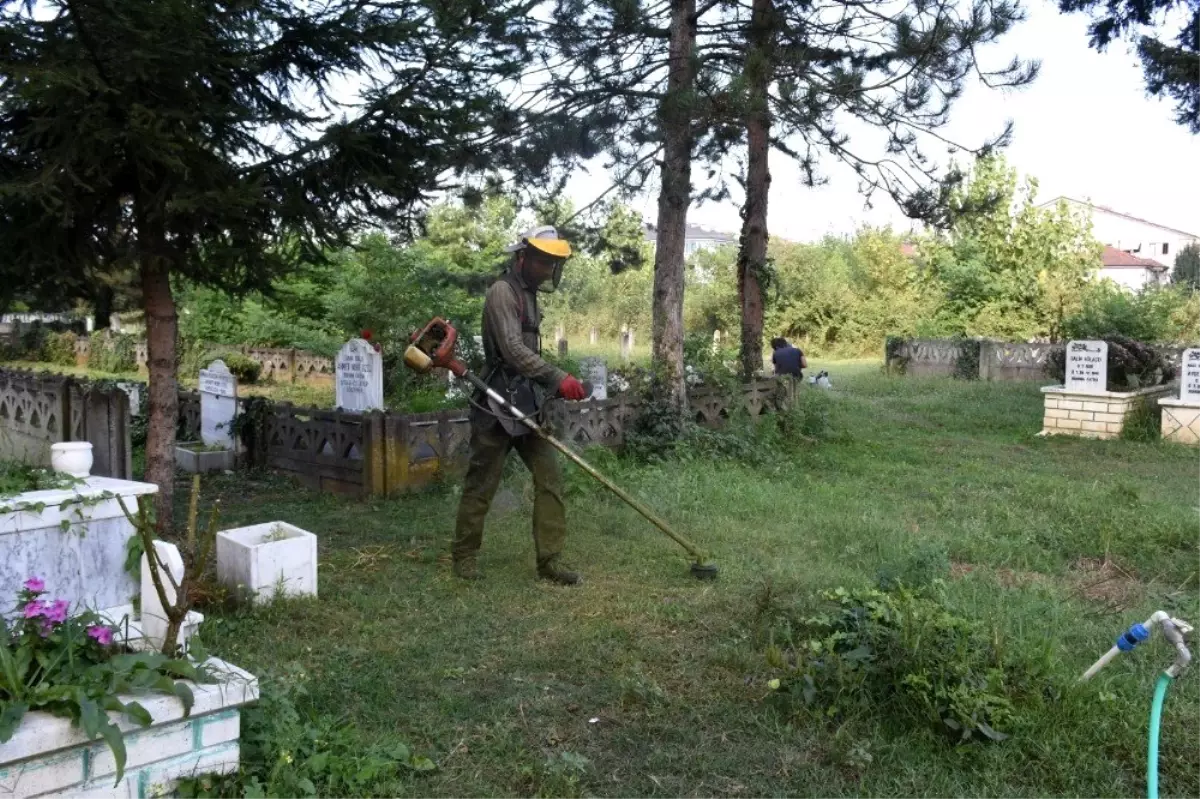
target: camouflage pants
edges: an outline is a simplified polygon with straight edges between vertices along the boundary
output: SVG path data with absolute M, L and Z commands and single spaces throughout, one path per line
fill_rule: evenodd
M 562 479 L 554 447 L 533 433 L 511 438 L 499 423 L 492 419 L 472 419 L 469 466 L 465 477 L 457 517 L 452 556 L 456 561 L 475 555 L 481 547 L 485 518 L 500 482 L 509 450 L 515 448 L 532 475 L 535 490 L 532 528 L 538 566 L 544 566 L 554 561 L 562 553 L 566 529 Z

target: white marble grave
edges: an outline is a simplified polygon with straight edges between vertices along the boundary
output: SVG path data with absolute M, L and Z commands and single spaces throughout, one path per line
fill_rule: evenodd
M 1165 398 L 1158 400 L 1161 411 L 1161 435 L 1165 439 L 1195 446 L 1200 444 L 1200 348 L 1189 348 L 1182 353 L 1180 368 L 1180 392 L 1178 398 Z
M 607 400 L 607 384 L 608 376 L 606 363 L 602 358 L 594 357 L 587 357 L 580 360 L 585 379 L 592 384 L 592 392 L 589 399 L 598 400 Z
M 351 339 L 338 352 L 335 362 L 336 377 L 335 382 L 336 406 L 343 410 L 358 412 L 383 408 L 383 389 L 382 356 L 364 339 Z
M 237 413 L 236 380 L 222 360 L 216 360 L 211 363 L 207 369 L 201 369 L 199 377 L 199 388 L 201 404 L 201 437 L 205 446 L 214 446 L 229 450 L 234 449 L 233 422 Z
M 124 568 L 127 542 L 135 530 L 125 517 L 117 497 L 122 498 L 131 513 L 136 512 L 137 497 L 157 493 L 157 485 L 92 476 L 75 489 L 33 491 L 0 500 L 0 586 L 5 586 L 5 595 L 0 598 L 0 613 L 12 614 L 16 590 L 27 579 L 35 576 L 43 579 L 48 598 L 69 600 L 72 609 L 84 607 L 100 611 L 130 603 L 138 589 L 136 581 Z
M 1066 391 L 1077 393 L 1105 393 L 1107 389 L 1107 364 L 1108 344 L 1104 341 L 1075 340 L 1068 343 L 1066 349 L 1066 365 L 1064 387 Z

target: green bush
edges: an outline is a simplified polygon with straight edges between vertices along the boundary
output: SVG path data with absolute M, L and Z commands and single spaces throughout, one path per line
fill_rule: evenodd
M 228 351 L 212 355 L 208 362 L 219 359 L 224 362 L 226 366 L 240 384 L 252 384 L 256 382 L 261 374 L 262 366 L 259 362 L 241 353 Z
M 1084 299 L 1082 311 L 1063 321 L 1063 336 L 1067 339 L 1106 339 L 1110 337 L 1121 337 L 1144 342 L 1177 342 L 1195 339 L 1200 333 L 1200 322 L 1197 318 L 1195 297 L 1181 286 L 1149 287 L 1135 294 L 1108 283 L 1101 283 L 1091 289 Z
M 925 724 L 959 742 L 983 739 L 998 741 L 1007 737 L 1003 731 L 1017 724 L 1017 700 L 1032 702 L 1049 687 L 1045 670 L 1011 659 L 980 624 L 954 613 L 947 605 L 940 581 L 919 592 L 900 586 L 893 591 L 835 589 L 821 595 L 821 605 L 815 613 L 775 622 L 766 661 L 780 676 L 770 684 L 779 692 L 781 702 L 794 713 L 809 712 L 839 722 L 866 716 L 893 721 L 902 726 Z
M 66 366 L 75 366 L 76 362 L 75 353 L 75 346 L 78 338 L 73 332 L 49 332 L 45 337 L 39 360 L 49 363 Z
M 137 341 L 134 336 L 126 334 L 92 335 L 89 341 L 88 369 L 113 374 L 129 373 L 137 370 L 136 355 Z
M 260 678 L 261 694 L 258 702 L 242 710 L 240 770 L 230 775 L 199 775 L 179 780 L 176 794 L 181 797 L 237 797 L 394 796 L 412 792 L 401 790 L 400 777 L 436 769 L 435 764 L 426 757 L 415 755 L 403 744 L 387 746 L 362 738 L 348 722 L 318 716 L 307 709 L 305 675 L 298 667 L 292 667 L 283 675 L 265 675 Z

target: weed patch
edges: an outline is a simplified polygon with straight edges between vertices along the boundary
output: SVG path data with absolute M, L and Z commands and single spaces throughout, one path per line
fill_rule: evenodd
M 801 709 L 840 722 L 870 714 L 891 718 L 899 724 L 927 724 L 959 743 L 982 739 L 1002 742 L 1017 718 L 1017 704 L 1037 700 L 1030 689 L 1046 676 L 1029 671 L 1028 666 L 1007 660 L 978 624 L 949 610 L 936 582 L 921 592 L 898 585 L 893 591 L 837 589 L 821 594 L 822 602 L 815 614 L 784 621 L 771 631 L 778 640 L 767 649 L 767 662 L 780 674 L 770 684 L 796 712 Z

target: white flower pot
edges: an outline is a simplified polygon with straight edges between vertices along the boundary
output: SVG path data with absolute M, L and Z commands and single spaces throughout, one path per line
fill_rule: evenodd
M 85 478 L 89 476 L 93 463 L 93 445 L 89 442 L 76 442 L 55 443 L 51 445 L 51 466 L 55 471 L 64 473 L 77 478 Z

